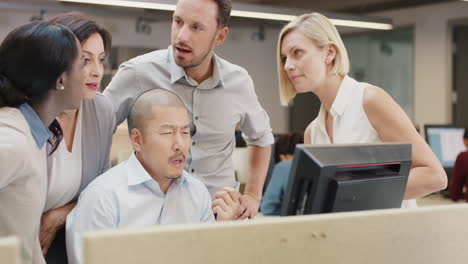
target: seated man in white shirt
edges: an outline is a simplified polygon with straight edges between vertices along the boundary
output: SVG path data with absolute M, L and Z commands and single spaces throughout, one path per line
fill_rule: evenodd
M 67 218 L 66 230 L 67 248 L 69 263 L 82 263 L 81 234 L 88 231 L 107 229 L 116 229 L 144 227 L 158 225 L 210 222 L 215 221 L 214 214 L 218 215 L 216 220 L 233 220 L 240 205 L 239 199 L 240 194 L 233 189 L 226 189 L 216 194 L 216 200 L 212 203 L 211 198 L 205 186 L 198 180 L 183 170 L 191 143 L 189 117 L 184 105 L 177 96 L 167 90 L 157 89 L 142 94 L 137 100 L 131 112 L 131 141 L 135 152 L 128 160 L 116 166 L 97 178 L 81 193 L 77 205 Z

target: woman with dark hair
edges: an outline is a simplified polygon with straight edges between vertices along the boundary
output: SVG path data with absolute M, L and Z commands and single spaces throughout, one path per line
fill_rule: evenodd
M 36 22 L 21 26 L 9 33 L 0 46 L 0 202 L 0 236 L 16 235 L 21 239 L 23 263 L 44 263 L 39 240 L 39 232 L 41 217 L 45 203 L 47 190 L 47 179 L 46 142 L 50 135 L 47 127 L 51 125 L 58 113 L 66 109 L 73 109 L 79 106 L 84 95 L 82 70 L 84 63 L 80 46 L 73 33 L 64 27 L 52 23 Z M 60 143 L 61 131 L 57 128 L 50 142 L 54 146 Z
M 64 143 L 58 146 L 54 153 L 48 157 L 48 177 L 49 181 L 47 198 L 41 225 L 40 238 L 42 249 L 48 263 L 67 263 L 64 228 L 67 215 L 74 207 L 77 199 L 82 190 L 95 178 L 109 168 L 109 156 L 113 133 L 115 116 L 112 110 L 112 106 L 106 97 L 97 92 L 102 78 L 104 69 L 103 62 L 111 47 L 111 36 L 108 31 L 82 13 L 72 12 L 57 15 L 49 21 L 64 26 L 73 32 L 81 43 L 81 47 L 85 61 L 83 81 L 83 89 L 85 93 L 85 99 L 78 109 L 65 110 L 58 115 L 57 120 L 63 132 Z
M 263 215 L 280 215 L 281 206 L 284 194 L 286 190 L 289 174 L 291 168 L 293 156 L 296 145 L 304 143 L 303 133 L 293 132 L 281 136 L 275 143 L 275 160 L 276 164 L 273 168 L 272 174 L 264 195 L 262 199 L 260 208 Z

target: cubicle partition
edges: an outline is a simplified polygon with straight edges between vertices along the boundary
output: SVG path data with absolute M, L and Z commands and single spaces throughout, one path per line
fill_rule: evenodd
M 182 264 L 190 263 L 198 264 L 280 263 L 309 263 L 344 263 L 348 264 L 357 263 L 420 263 L 429 264 L 452 263 L 465 263 L 468 259 L 468 233 L 464 231 L 468 222 L 468 204 L 428 207 L 413 209 L 394 209 L 288 217 L 264 218 L 248 221 L 186 226 L 161 226 L 147 229 L 123 231 L 107 231 L 85 234 L 84 239 L 84 256 L 85 264 L 161 263 Z

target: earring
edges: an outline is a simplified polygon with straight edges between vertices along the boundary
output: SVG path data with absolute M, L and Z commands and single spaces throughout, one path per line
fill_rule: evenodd
M 64 90 L 64 88 L 63 84 L 61 84 L 60 87 L 59 87 L 56 89 L 60 91 Z

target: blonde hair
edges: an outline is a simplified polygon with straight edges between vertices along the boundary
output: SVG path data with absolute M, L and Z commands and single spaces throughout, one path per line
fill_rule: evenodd
M 321 14 L 317 13 L 312 13 L 310 14 L 305 14 L 298 17 L 283 27 L 280 33 L 278 41 L 277 54 L 278 75 L 279 81 L 279 88 L 281 104 L 286 105 L 295 97 L 296 92 L 284 68 L 284 63 L 281 57 L 281 47 L 282 41 L 286 35 L 296 30 L 300 32 L 313 41 L 320 48 L 332 44 L 336 49 L 336 55 L 333 61 L 333 67 L 330 73 L 345 76 L 349 71 L 349 61 L 346 49 L 340 36 L 335 27 L 328 18 Z

